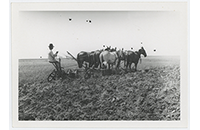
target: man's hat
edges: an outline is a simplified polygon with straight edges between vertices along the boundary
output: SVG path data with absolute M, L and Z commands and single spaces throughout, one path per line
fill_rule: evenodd
M 51 44 L 50 42 L 49 47 L 54 47 L 52 43 Z

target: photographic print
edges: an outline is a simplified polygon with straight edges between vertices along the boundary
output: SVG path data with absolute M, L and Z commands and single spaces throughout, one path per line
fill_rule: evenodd
M 187 48 L 188 44 L 187 37 L 187 2 L 167 3 L 139 3 L 134 3 L 116 3 L 75 3 L 12 3 L 12 38 L 11 42 L 12 62 L 13 115 L 15 126 L 32 123 L 50 122 L 56 126 L 56 123 L 69 122 L 86 123 L 86 127 L 90 127 L 89 123 L 97 122 L 102 123 L 112 123 L 107 127 L 118 127 L 123 127 L 124 122 L 131 124 L 124 127 L 134 127 L 137 122 L 139 127 L 145 126 L 141 124 L 147 123 L 147 126 L 159 127 L 160 123 L 166 123 L 165 127 L 171 127 L 175 126 L 183 127 L 187 127 L 187 103 L 183 100 L 188 98 L 187 95 L 188 85 L 187 80 Z M 73 127 L 71 124 L 63 127 Z

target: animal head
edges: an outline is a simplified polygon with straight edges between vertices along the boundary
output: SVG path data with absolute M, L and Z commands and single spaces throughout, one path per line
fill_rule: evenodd
M 78 67 L 81 68 L 82 68 L 83 64 L 83 62 L 81 60 L 77 59 Z
M 118 50 L 117 53 L 118 57 L 123 58 L 125 57 L 125 51 L 121 50 Z
M 111 52 L 113 52 L 117 50 L 116 46 L 115 48 L 111 48 L 110 51 Z
M 139 48 L 139 53 L 144 55 L 145 58 L 147 56 L 147 54 L 144 48 L 142 46 L 140 50 Z
M 107 46 L 105 50 L 108 51 L 110 51 L 111 50 L 111 46 Z
M 108 51 L 113 52 L 117 50 L 117 47 L 113 48 L 110 47 L 112 46 L 107 46 L 105 50 Z
M 83 61 L 80 56 L 80 54 L 81 53 L 77 54 L 77 59 L 78 67 L 81 68 L 82 68 L 83 64 Z

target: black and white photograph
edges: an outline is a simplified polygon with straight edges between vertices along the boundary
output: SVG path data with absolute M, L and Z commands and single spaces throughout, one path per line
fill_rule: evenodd
M 138 122 L 139 127 L 146 127 L 150 126 L 157 127 L 188 127 L 188 68 L 187 62 L 188 58 L 187 19 L 187 2 L 135 2 L 131 3 L 51 3 L 12 3 L 11 8 L 12 39 L 11 41 L 12 75 L 12 85 L 13 123 L 17 126 L 32 122 L 50 122 L 50 127 L 57 122 L 91 122 L 112 122 L 108 127 L 122 127 L 120 123 L 127 122 L 134 123 L 123 127 L 134 127 L 138 125 L 132 125 Z M 158 123 L 169 123 L 165 126 Z

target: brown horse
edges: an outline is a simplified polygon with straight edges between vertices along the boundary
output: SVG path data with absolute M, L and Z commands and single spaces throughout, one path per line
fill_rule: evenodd
M 126 57 L 126 60 L 125 58 L 126 62 L 126 69 L 128 69 L 128 67 L 131 71 L 131 66 L 133 62 L 135 65 L 135 71 L 137 71 L 137 66 L 138 62 L 141 57 L 141 54 L 143 54 L 145 58 L 147 55 L 147 54 L 144 48 L 142 46 L 140 50 L 139 48 L 139 50 L 134 52 L 132 51 L 126 51 L 126 55 L 125 53 Z
M 95 66 L 96 59 L 95 58 L 95 54 L 96 56 L 95 51 L 93 51 L 88 54 L 89 58 L 88 56 L 89 60 L 89 66 L 90 68 Z
M 100 57 L 100 55 L 103 50 L 97 50 L 93 53 L 95 53 L 94 56 L 94 67 L 97 68 L 100 66 L 101 67 L 99 55 Z
M 91 53 L 88 52 L 82 51 L 77 54 L 77 59 L 78 67 L 81 68 L 83 67 L 84 62 L 86 66 L 87 69 L 88 65 L 86 65 L 90 62 L 89 55 Z M 85 63 L 85 62 L 86 62 L 87 63 Z
M 87 69 L 89 65 L 89 68 L 93 67 L 98 68 L 99 64 L 100 66 L 100 61 L 99 56 L 102 51 L 103 50 L 95 50 L 97 51 L 88 52 L 82 51 L 77 54 L 77 59 L 78 67 L 80 68 L 84 67 L 83 66 L 84 63 Z
M 120 49 L 121 50 L 116 51 L 118 56 L 118 59 L 117 68 L 119 68 L 121 61 L 124 61 L 124 68 L 125 66 L 125 60 L 126 56 L 125 53 L 126 55 L 125 51 Z
M 90 52 L 89 52 L 82 51 L 77 54 L 77 59 L 78 67 L 81 68 L 83 67 L 83 64 L 85 64 L 85 67 L 88 68 L 88 66 L 91 67 L 95 65 L 95 52 L 94 51 Z

